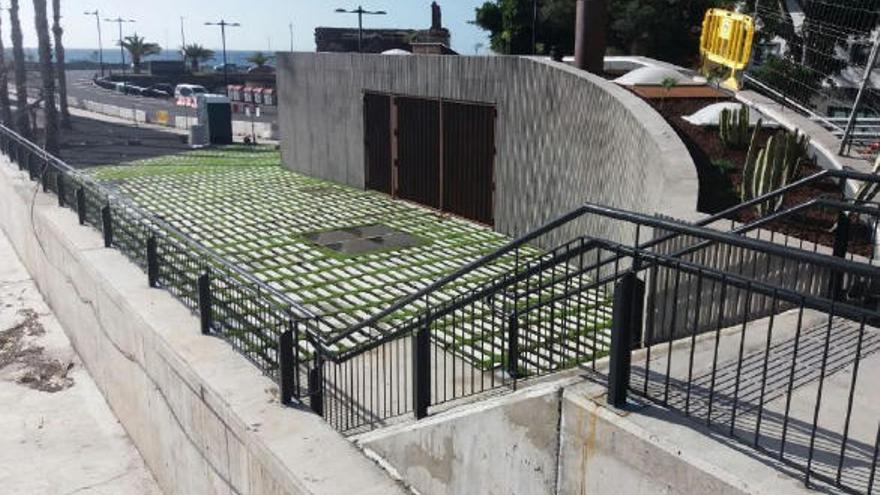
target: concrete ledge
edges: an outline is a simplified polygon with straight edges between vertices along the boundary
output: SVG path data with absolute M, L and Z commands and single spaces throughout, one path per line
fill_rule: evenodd
M 744 495 L 749 494 L 805 494 L 814 493 L 797 480 L 711 437 L 710 433 L 685 422 L 681 415 L 650 406 L 630 412 L 617 411 L 605 406 L 605 387 L 592 383 L 585 383 L 565 389 L 563 396 L 558 493 L 678 494 Z
M 560 413 L 559 405 L 563 387 L 579 381 L 575 377 L 530 387 L 521 391 L 458 408 L 415 422 L 411 422 L 365 434 L 355 439 L 356 443 L 392 465 L 402 478 L 421 493 L 434 495 L 474 493 L 485 494 L 528 494 L 555 493 Z
M 276 402 L 275 384 L 219 339 L 201 336 L 195 316 L 163 290 L 148 289 L 145 275 L 117 251 L 103 248 L 99 232 L 78 225 L 73 211 L 58 208 L 56 197 L 37 192 L 37 187 L 4 158 L 0 159 L 0 224 L 59 320 L 92 376 L 166 493 L 193 494 L 234 493 L 274 494 L 403 493 L 403 489 L 321 419 L 305 411 L 282 407 Z

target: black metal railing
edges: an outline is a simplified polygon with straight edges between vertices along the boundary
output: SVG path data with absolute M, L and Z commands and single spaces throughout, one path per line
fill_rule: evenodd
M 75 210 L 80 224 L 88 225 L 102 232 L 105 246 L 116 248 L 130 260 L 147 272 L 147 281 L 151 287 L 163 288 L 200 316 L 202 331 L 225 339 L 262 371 L 280 381 L 284 377 L 292 377 L 283 389 L 283 401 L 288 404 L 293 396 L 307 403 L 309 399 L 307 391 L 300 387 L 300 372 L 313 353 L 313 348 L 306 338 L 317 316 L 292 299 L 230 263 L 170 224 L 135 205 L 129 200 L 51 155 L 5 126 L 0 126 L 0 150 L 33 180 L 40 183 L 43 190 L 57 194 L 59 205 Z M 279 372 L 281 357 L 289 358 L 284 362 L 290 369 Z
M 478 394 L 515 388 L 524 380 L 579 367 L 596 369 L 610 351 L 612 402 L 624 406 L 628 389 L 672 408 L 682 385 L 684 414 L 693 415 L 696 390 L 709 394 L 698 403 L 719 412 L 722 391 L 714 374 L 705 385 L 697 373 L 706 339 L 716 338 L 716 357 L 732 355 L 734 393 L 728 407 L 735 439 L 745 409 L 757 412 L 772 401 L 766 391 L 759 393 L 758 404 L 741 405 L 746 374 L 735 369 L 747 358 L 759 364 L 758 381 L 769 382 L 775 369 L 774 337 L 766 337 L 771 350 L 747 355 L 749 338 L 728 345 L 722 338 L 738 325 L 746 328 L 769 317 L 771 329 L 785 311 L 811 312 L 860 324 L 857 351 L 847 353 L 852 367 L 872 348 L 871 327 L 879 321 L 874 287 L 880 287 L 880 269 L 873 266 L 873 234 L 867 236 L 872 248 L 870 257 L 856 254 L 848 232 L 853 223 L 875 225 L 877 204 L 836 198 L 812 198 L 744 224 L 728 224 L 730 214 L 771 202 L 802 187 L 828 180 L 880 182 L 876 176 L 825 170 L 783 189 L 692 224 L 586 204 L 416 292 L 359 324 L 337 329 L 290 298 L 229 263 L 193 239 L 1 126 L 0 149 L 47 190 L 57 192 L 60 205 L 77 210 L 81 222 L 102 231 L 107 246 L 115 247 L 146 271 L 149 285 L 166 289 L 199 315 L 203 332 L 223 337 L 279 383 L 282 403 L 305 403 L 341 431 L 350 432 L 383 424 L 409 412 L 420 418 L 438 408 Z M 835 212 L 838 225 L 826 254 L 818 242 L 795 245 L 786 233 L 776 240 L 763 238 L 761 230 L 778 222 L 817 208 Z M 861 490 L 851 479 L 849 440 L 843 441 L 839 472 L 829 479 L 810 452 L 802 463 L 786 454 L 791 412 L 781 414 L 781 458 L 804 470 L 808 479 L 835 480 L 839 484 Z M 825 331 L 819 361 L 825 369 L 811 379 L 796 375 L 783 395 L 787 400 L 806 383 L 822 383 L 834 367 L 826 366 L 838 350 L 837 333 Z M 684 378 L 675 374 L 679 367 L 656 368 L 652 359 L 680 363 L 668 349 L 682 346 L 690 347 Z M 584 222 L 593 222 L 630 240 L 623 242 L 582 235 Z M 804 437 L 810 442 L 825 441 L 817 419 Z M 796 341 L 809 333 L 800 321 L 793 327 Z M 839 435 L 853 438 L 849 418 Z M 756 436 L 759 447 L 767 438 L 759 424 Z M 632 366 L 633 348 L 645 364 Z M 725 363 L 711 359 L 713 374 Z M 855 384 L 847 397 L 851 405 L 857 391 Z M 552 238 L 556 247 L 538 250 Z M 770 410 L 757 422 L 767 424 Z M 709 410 L 707 423 L 718 423 Z M 821 396 L 815 406 L 820 412 L 824 403 Z M 873 480 L 876 462 L 868 469 Z
M 619 407 L 628 408 L 628 393 L 671 409 L 802 473 L 805 484 L 829 484 L 850 493 L 869 494 L 876 490 L 877 455 L 880 439 L 880 422 L 872 403 L 876 402 L 877 376 L 859 374 L 860 366 L 880 349 L 877 306 L 838 301 L 833 296 L 839 279 L 833 279 L 827 296 L 814 296 L 752 279 L 748 274 L 730 273 L 667 256 L 610 245 L 606 249 L 639 257 L 646 268 L 630 270 L 622 276 L 615 299 L 615 331 L 622 332 L 612 343 L 609 371 L 609 402 Z M 656 319 L 653 310 L 659 303 L 657 269 L 674 271 L 676 290 L 685 279 L 703 288 L 669 319 Z M 763 318 L 755 320 L 747 309 L 762 298 L 776 309 Z M 698 331 L 700 319 L 709 316 L 704 307 L 717 311 L 715 330 L 705 334 Z M 676 318 L 694 329 L 689 336 L 674 336 L 662 327 L 675 323 Z M 724 320 L 725 303 L 746 306 L 738 322 Z M 643 332 L 640 350 L 625 336 Z M 855 276 L 865 281 L 877 281 L 877 275 L 865 272 Z M 645 315 L 627 318 L 616 315 Z

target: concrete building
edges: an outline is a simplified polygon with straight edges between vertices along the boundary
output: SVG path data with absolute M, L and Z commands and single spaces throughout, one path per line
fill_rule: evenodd
M 278 108 L 284 165 L 294 170 L 357 187 L 375 189 L 455 213 L 433 199 L 409 193 L 403 173 L 408 165 L 400 161 L 393 171 L 398 177 L 392 188 L 374 186 L 367 171 L 373 159 L 365 143 L 365 132 L 373 132 L 378 125 L 365 120 L 365 104 L 375 95 L 390 95 L 408 105 L 421 100 L 428 112 L 435 112 L 426 101 L 450 102 L 495 110 L 494 122 L 485 130 L 492 133 L 490 144 L 473 141 L 468 145 L 490 146 L 493 154 L 484 165 L 491 173 L 480 191 L 467 190 L 469 194 L 490 199 L 491 214 L 486 216 L 497 231 L 514 236 L 527 232 L 586 201 L 688 219 L 696 216 L 698 184 L 692 157 L 670 126 L 642 100 L 607 80 L 546 59 L 511 57 L 380 56 L 376 55 L 295 53 L 278 56 L 278 85 L 284 97 Z M 417 118 L 411 126 L 398 117 L 395 130 L 369 139 L 398 140 L 387 153 L 400 153 L 408 135 L 421 132 Z M 580 224 L 571 229 L 630 239 L 633 232 L 607 232 L 608 226 Z M 453 177 L 443 185 L 444 194 L 469 187 Z
M 434 1 L 431 6 L 432 19 L 430 29 L 362 29 L 363 42 L 362 53 L 381 53 L 389 50 L 398 49 L 408 51 L 413 51 L 413 44 L 440 44 L 448 49 L 451 39 L 449 30 L 442 26 L 441 7 Z M 358 52 L 358 42 L 359 32 L 358 28 L 316 27 L 315 32 L 316 52 Z

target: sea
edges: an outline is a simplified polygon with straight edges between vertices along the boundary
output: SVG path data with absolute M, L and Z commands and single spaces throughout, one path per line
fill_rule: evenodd
M 65 48 L 66 63 L 85 62 L 99 62 L 98 48 Z M 227 50 L 227 62 L 241 66 L 249 66 L 247 59 L 259 50 Z M 110 64 L 117 64 L 121 62 L 119 47 L 105 47 L 103 51 L 104 62 Z M 181 60 L 180 52 L 173 50 L 164 50 L 158 55 L 147 57 L 143 61 L 156 60 Z M 25 58 L 30 61 L 38 61 L 37 48 L 25 48 Z M 217 65 L 222 63 L 222 50 L 217 49 L 214 59 L 209 61 L 205 65 Z M 129 54 L 125 53 L 126 62 L 130 62 Z

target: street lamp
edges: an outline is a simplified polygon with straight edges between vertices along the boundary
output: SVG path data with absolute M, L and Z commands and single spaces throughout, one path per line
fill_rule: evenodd
M 125 19 L 120 17 L 114 18 L 116 19 L 106 18 L 103 20 L 106 22 L 113 22 L 118 24 L 119 32 L 119 44 L 123 70 L 124 75 L 126 71 L 126 66 L 123 42 L 122 23 L 132 23 L 137 22 L 131 19 Z
M 365 10 L 359 5 L 358 8 L 354 10 L 347 10 L 343 8 L 338 8 L 334 11 L 337 13 L 352 14 L 358 14 L 358 52 L 362 54 L 363 34 L 363 30 L 362 19 L 363 15 L 386 15 L 387 11 L 369 11 Z
M 238 27 L 241 25 L 235 22 L 231 23 L 222 19 L 218 22 L 205 22 L 205 25 L 210 26 L 220 26 L 221 30 L 223 57 L 224 86 L 224 92 L 228 97 L 228 74 L 225 32 L 226 27 Z
M 180 22 L 181 44 L 181 52 L 184 63 L 186 62 L 186 40 L 184 28 L 184 17 L 180 15 Z
M 102 39 L 100 19 L 99 15 L 99 11 L 97 9 L 93 11 L 87 11 L 83 13 L 86 15 L 93 16 L 95 17 L 98 35 L 99 55 L 99 61 L 101 73 L 101 77 L 103 78 L 105 74 L 105 70 L 103 58 L 103 54 Z

